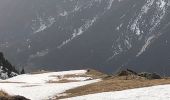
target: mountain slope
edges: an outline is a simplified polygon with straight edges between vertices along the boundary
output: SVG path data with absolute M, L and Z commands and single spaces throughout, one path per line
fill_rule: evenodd
M 148 99 L 151 100 L 155 99 L 153 100 L 158 100 L 162 99 L 165 100 L 169 99 L 169 90 L 170 86 L 168 85 L 160 85 L 161 86 L 144 87 L 146 88 L 133 89 L 121 91 L 111 92 L 106 92 L 94 94 L 92 94 L 81 96 L 71 98 L 63 99 L 61 100 L 91 100 L 93 97 L 93 100 L 114 100 L 112 99 L 119 100 L 144 100 Z
M 40 68 L 55 70 L 76 69 L 89 67 L 101 69 L 107 72 L 111 72 L 121 67 L 132 67 L 137 70 L 146 70 L 159 72 L 168 68 L 169 64 L 169 35 L 168 36 L 170 24 L 169 16 L 170 2 L 169 0 L 144 0 L 140 1 L 134 0 L 64 0 L 53 0 L 49 1 L 41 0 L 31 0 L 27 1 L 19 0 L 9 0 L 5 1 L 0 1 L 1 6 L 0 13 L 2 13 L 0 20 L 1 24 L 0 25 L 0 50 L 4 51 L 10 61 L 11 61 L 15 64 L 29 66 L 27 69 L 32 70 Z M 168 45 L 164 45 L 165 42 Z M 156 63 L 160 61 L 160 63 Z

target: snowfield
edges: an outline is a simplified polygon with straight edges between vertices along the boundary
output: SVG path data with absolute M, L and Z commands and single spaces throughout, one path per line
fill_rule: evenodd
M 94 79 L 87 74 L 87 70 L 73 70 L 71 71 L 53 72 L 49 72 L 38 74 L 25 74 L 21 75 L 5 80 L 0 80 L 0 89 L 6 91 L 8 94 L 13 95 L 18 95 L 23 96 L 32 100 L 52 100 L 56 98 L 54 97 L 66 96 L 69 94 L 63 93 L 67 90 L 71 89 L 85 85 L 101 81 L 101 79 Z M 80 96 L 64 99 L 60 99 L 63 100 L 170 100 L 170 85 L 158 85 L 160 86 L 155 86 L 142 88 L 132 89 L 120 91 L 115 91 L 92 94 L 91 94 Z
M 158 85 L 160 86 L 155 86 L 142 88 L 126 90 L 122 91 L 112 92 L 106 92 L 94 94 L 92 94 L 81 96 L 65 99 L 61 99 L 64 100 L 170 100 L 170 85 Z
M 11 95 L 19 95 L 23 96 L 32 100 L 42 100 L 51 99 L 56 96 L 59 95 L 60 95 L 67 90 L 81 86 L 89 84 L 100 81 L 100 79 L 93 79 L 92 81 L 91 77 L 76 77 L 68 78 L 68 81 L 69 80 L 77 80 L 75 81 L 77 82 L 56 83 L 59 81 L 66 78 L 64 78 L 64 75 L 73 75 L 71 74 L 78 75 L 82 75 L 86 74 L 86 70 L 75 70 L 73 71 L 53 72 L 38 74 L 27 74 L 21 75 L 5 80 L 0 80 L 0 89 L 5 91 Z M 51 83 L 49 81 L 56 81 Z

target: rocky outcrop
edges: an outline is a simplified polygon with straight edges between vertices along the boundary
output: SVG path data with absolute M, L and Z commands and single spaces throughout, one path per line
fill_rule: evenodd
M 22 96 L 3 96 L 5 97 L 0 97 L 0 100 L 31 100 L 29 99 L 28 99 Z
M 138 74 L 139 76 L 144 77 L 148 79 L 161 79 L 161 76 L 155 73 L 142 72 Z
M 142 72 L 138 73 L 132 70 L 128 69 L 124 70 L 122 70 L 117 73 L 117 76 L 138 76 L 143 77 L 147 79 L 161 79 L 161 76 L 156 73 Z

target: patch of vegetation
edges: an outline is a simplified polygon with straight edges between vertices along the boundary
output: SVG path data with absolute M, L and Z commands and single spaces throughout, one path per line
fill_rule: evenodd
M 42 70 L 38 70 L 38 71 L 28 73 L 31 74 L 38 74 L 49 73 L 49 71 Z
M 8 93 L 4 92 L 6 91 L 0 90 L 0 97 L 5 96 L 9 96 Z
M 48 81 L 48 83 L 65 83 L 74 82 L 78 82 L 78 80 L 73 80 L 61 79 L 62 80 L 54 81 Z
M 86 75 L 87 75 L 93 78 L 94 79 L 107 77 L 108 75 L 99 71 L 92 69 L 87 69 Z
M 0 100 L 31 100 L 29 99 L 28 99 L 22 96 L 10 96 L 9 94 L 2 90 L 0 90 Z

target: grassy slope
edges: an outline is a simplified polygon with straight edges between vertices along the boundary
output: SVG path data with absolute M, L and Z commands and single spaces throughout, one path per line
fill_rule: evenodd
M 105 74 L 100 73 L 102 72 L 98 72 L 94 70 L 91 71 L 86 74 L 91 75 L 96 78 L 102 78 L 103 80 L 99 82 L 80 87 L 65 91 L 66 95 L 67 94 L 69 95 L 58 97 L 56 98 L 59 99 L 72 97 L 84 95 L 96 93 L 105 92 L 114 91 L 118 91 L 128 89 L 138 88 L 152 86 L 159 85 L 170 84 L 170 79 L 166 78 L 167 79 L 161 79 L 149 80 L 142 77 L 136 76 L 108 76 Z

